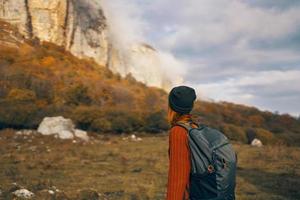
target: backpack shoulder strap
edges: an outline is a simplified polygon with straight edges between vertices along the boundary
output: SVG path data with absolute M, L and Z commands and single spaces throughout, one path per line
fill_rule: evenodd
M 189 131 L 193 129 L 193 128 L 190 124 L 181 122 L 178 122 L 174 125 L 177 126 L 175 125 L 180 126 L 184 128 L 189 132 L 191 132 Z

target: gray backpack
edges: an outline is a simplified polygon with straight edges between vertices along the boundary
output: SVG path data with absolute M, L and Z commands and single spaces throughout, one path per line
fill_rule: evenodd
M 204 126 L 200 126 L 197 128 L 192 128 L 191 124 L 177 122 L 179 123 L 176 124 L 186 129 L 188 133 L 189 146 L 191 154 L 191 167 L 189 191 L 190 200 L 235 200 L 235 182 L 237 162 L 237 157 L 235 152 L 227 137 L 217 130 Z

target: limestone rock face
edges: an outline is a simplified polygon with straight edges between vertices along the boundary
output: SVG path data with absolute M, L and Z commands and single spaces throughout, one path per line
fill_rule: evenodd
M 71 51 L 75 55 L 82 58 L 87 57 L 92 58 L 102 66 L 106 66 L 108 59 L 108 43 L 109 45 L 108 31 L 105 17 L 99 0 L 68 0 L 69 4 L 67 12 L 66 24 L 67 28 L 67 40 L 66 49 Z
M 92 58 L 101 65 L 106 65 L 107 61 L 108 47 L 107 31 L 106 26 L 106 21 L 100 5 L 97 0 L 16 0 L 0 0 L 0 18 L 12 24 L 16 25 L 21 33 L 27 38 L 38 38 L 42 41 L 48 41 L 64 47 L 78 57 L 87 57 Z
M 28 35 L 27 25 L 28 21 L 28 13 L 26 10 L 26 5 L 24 0 L 0 0 L 0 19 L 2 19 L 12 24 L 17 26 L 20 32 L 25 35 Z
M 46 41 L 51 42 L 63 47 L 78 57 L 83 58 L 92 58 L 99 64 L 103 66 L 109 67 L 112 71 L 117 72 L 124 76 L 130 73 L 138 80 L 150 86 L 155 86 L 163 88 L 167 88 L 170 83 L 162 71 L 163 66 L 160 62 L 158 52 L 148 45 L 142 44 L 138 44 L 133 46 L 129 46 L 124 50 L 117 49 L 118 44 L 109 36 L 112 34 L 107 24 L 107 20 L 101 5 L 101 0 L 0 0 L 0 19 L 10 23 L 14 25 L 18 28 L 19 32 L 29 39 L 34 38 L 38 38 L 42 41 Z
M 55 43 L 59 45 L 63 45 L 65 38 L 65 31 L 67 24 L 66 25 L 67 16 L 67 12 L 64 12 L 68 9 L 67 1 L 55 0 L 28 0 L 28 19 L 31 23 L 30 28 L 33 35 L 43 40 Z

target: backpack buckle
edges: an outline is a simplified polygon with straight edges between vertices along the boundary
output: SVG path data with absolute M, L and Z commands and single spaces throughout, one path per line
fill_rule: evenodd
M 207 169 L 209 174 L 213 173 L 215 171 L 213 165 L 208 165 Z
M 223 169 L 227 168 L 227 163 L 225 159 L 224 158 L 222 159 Z

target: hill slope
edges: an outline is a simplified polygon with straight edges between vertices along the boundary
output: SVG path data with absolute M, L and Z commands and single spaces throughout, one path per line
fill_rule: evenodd
M 147 87 L 142 83 L 138 82 L 130 75 L 125 78 L 113 73 L 108 68 L 99 65 L 92 60 L 79 59 L 60 47 L 50 43 L 41 43 L 36 40 L 27 40 L 22 37 L 15 28 L 4 22 L 0 22 L 0 128 L 36 128 L 40 121 L 46 116 L 62 115 L 73 119 L 80 128 L 98 132 L 114 132 L 119 133 L 137 131 L 158 132 L 167 130 L 168 126 L 165 118 L 167 106 L 167 93 L 159 88 Z M 263 112 L 255 108 L 223 102 L 219 103 L 197 101 L 193 113 L 199 117 L 200 122 L 222 130 L 229 138 L 247 143 L 246 133 L 251 130 L 265 143 L 284 142 L 290 144 L 300 144 L 300 121 L 288 115 L 280 115 L 269 112 Z
M 137 130 L 144 127 L 143 121 L 147 121 L 149 116 L 156 115 L 160 116 L 161 110 L 166 107 L 166 94 L 162 89 L 147 87 L 142 83 L 138 82 L 130 75 L 124 78 L 117 74 L 113 74 L 108 68 L 99 65 L 91 60 L 85 60 L 77 58 L 66 51 L 62 48 L 50 43 L 39 43 L 38 41 L 26 40 L 18 35 L 16 30 L 8 24 L 2 22 L 2 27 L 0 35 L 0 58 L 0 127 L 27 128 L 32 128 L 37 126 L 43 116 L 63 115 L 75 119 L 82 128 L 98 131 L 115 131 L 119 132 Z

